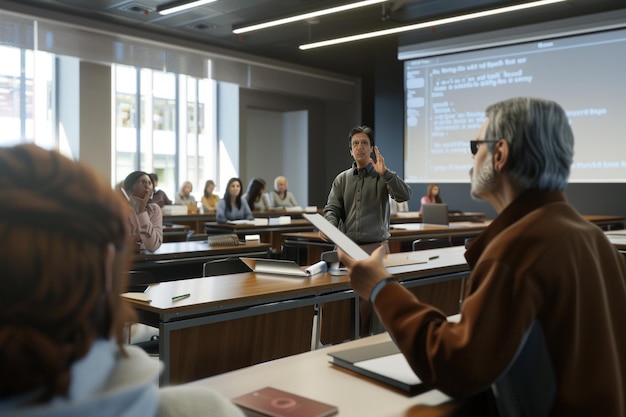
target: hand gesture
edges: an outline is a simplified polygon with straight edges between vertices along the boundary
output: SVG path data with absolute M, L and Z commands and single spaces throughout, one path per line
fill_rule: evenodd
M 383 175 L 387 170 L 384 160 L 384 158 L 380 152 L 378 146 L 374 146 L 374 152 L 376 156 L 376 161 L 374 161 L 371 157 L 370 160 L 375 170 L 381 175 Z

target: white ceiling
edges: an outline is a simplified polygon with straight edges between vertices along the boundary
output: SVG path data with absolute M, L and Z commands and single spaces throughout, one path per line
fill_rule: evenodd
M 234 27 L 256 23 L 347 3 L 334 0 L 219 0 L 201 7 L 166 16 L 159 15 L 155 8 L 168 0 L 0 0 L 0 8 L 33 7 L 40 11 L 62 13 L 69 20 L 76 18 L 97 20 L 100 24 L 110 22 L 229 49 L 359 76 L 360 68 L 371 63 L 371 57 L 378 47 L 396 47 L 403 44 L 423 42 L 484 31 L 617 9 L 626 7 L 626 0 L 572 0 L 528 11 L 420 31 L 399 37 L 394 36 L 379 40 L 366 40 L 320 50 L 300 51 L 297 47 L 303 43 L 407 24 L 502 5 L 510 5 L 521 1 L 491 0 L 396 0 L 347 12 L 317 18 L 315 22 L 302 21 L 239 36 L 232 33 Z

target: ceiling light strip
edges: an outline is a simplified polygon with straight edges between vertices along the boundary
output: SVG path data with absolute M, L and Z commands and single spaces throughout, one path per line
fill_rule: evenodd
M 239 34 L 285 24 L 316 17 L 341 12 L 353 9 L 372 5 L 384 2 L 389 0 L 367 0 L 344 5 L 309 13 L 294 16 L 249 26 L 236 29 L 235 28 L 232 33 Z
M 298 49 L 305 50 L 345 43 L 360 40 L 383 36 L 426 28 L 434 26 L 439 26 L 479 18 L 537 7 L 565 1 L 568 0 L 541 0 L 538 1 L 477 12 L 446 18 L 383 30 L 344 37 L 306 44 L 300 45 Z
M 172 2 L 170 7 L 166 4 L 162 5 L 157 8 L 158 13 L 162 15 L 166 15 L 197 7 L 216 1 L 217 0 L 197 0 L 186 3 L 180 4 L 180 2 Z

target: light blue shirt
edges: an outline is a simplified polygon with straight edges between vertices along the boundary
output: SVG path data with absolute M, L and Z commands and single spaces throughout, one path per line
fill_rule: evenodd
M 223 198 L 218 201 L 216 212 L 216 219 L 217 223 L 225 223 L 229 221 L 236 220 L 254 220 L 254 217 L 246 200 L 242 196 L 241 203 L 241 209 L 234 206 L 228 211 L 226 206 L 226 202 Z

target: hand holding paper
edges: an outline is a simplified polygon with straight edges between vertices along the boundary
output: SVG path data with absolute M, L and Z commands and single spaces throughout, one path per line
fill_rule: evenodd
M 361 297 L 365 299 L 369 299 L 372 290 L 378 282 L 390 276 L 383 263 L 383 259 L 385 255 L 385 248 L 381 246 L 374 251 L 367 259 L 361 260 L 357 260 L 349 256 L 340 249 L 338 250 L 339 258 L 343 264 L 347 267 L 351 285 L 356 293 Z

